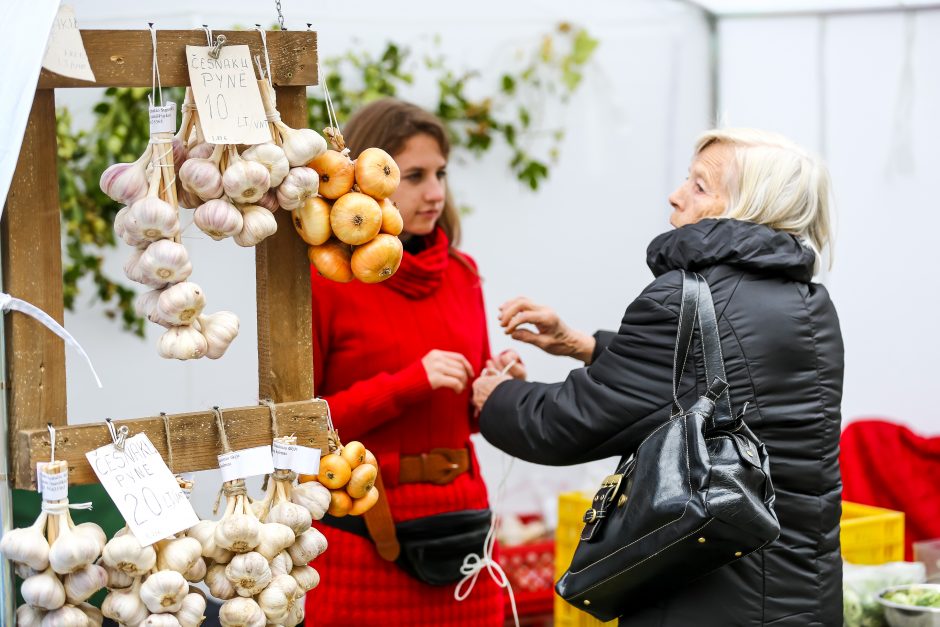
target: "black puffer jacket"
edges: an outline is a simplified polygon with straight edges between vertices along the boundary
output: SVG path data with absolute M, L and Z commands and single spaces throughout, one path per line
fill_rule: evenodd
M 739 413 L 747 402 L 746 422 L 767 447 L 782 535 L 772 546 L 719 570 L 668 598 L 623 616 L 620 625 L 666 627 L 840 626 L 842 621 L 839 527 L 841 491 L 838 451 L 843 373 L 843 346 L 837 314 L 824 287 L 811 281 L 815 256 L 794 237 L 747 221 L 709 219 L 660 235 L 650 244 L 647 261 L 657 278 L 628 306 L 617 334 L 600 332 L 594 361 L 589 367 L 572 371 L 564 382 L 551 384 L 510 381 L 498 386 L 482 409 L 481 430 L 486 439 L 509 454 L 540 464 L 566 465 L 628 454 L 657 426 L 669 418 L 674 344 L 681 296 L 681 269 L 698 271 L 707 279 L 713 294 L 734 412 Z M 706 387 L 698 339 L 695 370 L 688 367 L 680 390 L 682 406 L 689 407 Z

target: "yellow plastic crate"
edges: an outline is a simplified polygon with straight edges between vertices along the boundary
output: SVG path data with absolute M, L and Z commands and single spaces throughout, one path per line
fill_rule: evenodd
M 893 561 L 900 561 L 904 559 L 904 513 L 893 510 L 843 501 L 840 538 L 843 558 L 847 561 L 857 564 L 880 564 Z
M 583 527 L 583 515 L 590 506 L 593 495 L 577 492 L 560 493 L 558 504 L 558 523 L 556 533 L 555 578 L 556 582 L 569 567 Z M 556 594 L 554 600 L 554 627 L 597 627 L 601 625 L 617 625 L 617 620 L 603 623 L 586 613 L 569 604 Z

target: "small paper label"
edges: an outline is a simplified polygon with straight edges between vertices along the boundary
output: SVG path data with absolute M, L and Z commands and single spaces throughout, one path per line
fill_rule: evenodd
M 271 134 L 247 45 L 222 46 L 218 58 L 212 58 L 209 53 L 213 48 L 202 46 L 186 46 L 189 75 L 200 122 L 206 141 L 212 144 L 258 144 L 272 141 Z
M 103 486 L 118 508 L 131 530 L 142 545 L 147 546 L 193 526 L 199 521 L 197 516 L 175 478 L 147 436 L 143 432 L 125 440 L 123 451 L 119 451 L 111 444 L 86 453 L 89 463 Z
M 231 481 L 257 475 L 273 473 L 274 468 L 270 446 L 266 445 L 236 451 L 218 456 L 219 466 L 223 481 Z
M 37 488 L 45 501 L 56 501 L 63 500 L 68 498 L 68 473 L 67 468 L 64 472 L 56 473 L 46 473 L 44 469 L 47 463 L 41 462 L 37 464 Z
M 290 445 L 277 442 L 273 443 L 274 457 L 274 466 L 279 469 L 288 469 L 303 474 L 317 474 L 319 469 L 320 449 L 311 448 L 298 445 Z
M 91 68 L 76 21 L 74 9 L 67 5 L 62 5 L 59 9 L 52 27 L 42 63 L 43 67 L 58 74 L 77 79 L 94 82 L 95 77 Z
M 168 102 L 161 106 L 152 106 L 149 108 L 150 118 L 150 134 L 161 133 L 176 133 L 176 104 L 173 102 Z

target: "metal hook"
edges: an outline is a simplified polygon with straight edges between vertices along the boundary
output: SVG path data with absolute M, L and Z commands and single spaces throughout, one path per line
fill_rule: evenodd
M 50 421 L 47 425 L 50 436 L 50 446 L 51 450 L 50 457 L 50 463 L 55 461 L 55 456 L 56 434 L 55 429 Z
M 129 432 L 129 428 L 125 425 L 123 425 L 117 429 L 115 429 L 112 419 L 108 418 L 106 420 L 106 424 L 108 428 L 116 450 L 123 452 L 125 441 Z
M 213 59 L 218 59 L 222 47 L 226 41 L 226 37 L 222 34 L 216 35 L 216 40 L 215 44 L 212 49 L 208 52 L 208 56 Z

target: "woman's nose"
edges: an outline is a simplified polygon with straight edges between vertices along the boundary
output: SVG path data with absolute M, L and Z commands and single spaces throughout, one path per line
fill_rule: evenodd
M 444 198 L 444 183 L 439 179 L 435 178 L 428 182 L 425 191 L 425 199 L 432 202 L 439 201 Z

